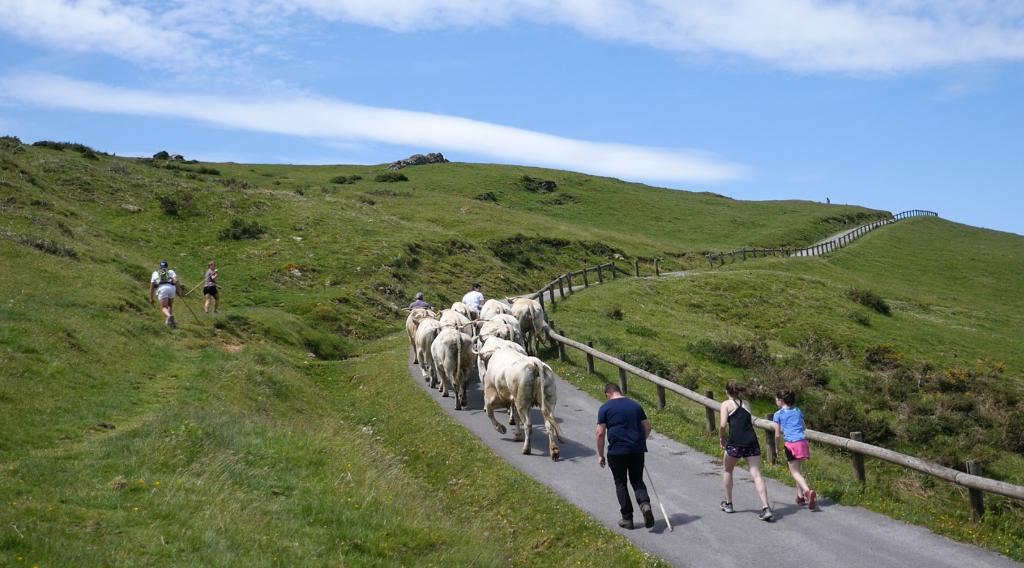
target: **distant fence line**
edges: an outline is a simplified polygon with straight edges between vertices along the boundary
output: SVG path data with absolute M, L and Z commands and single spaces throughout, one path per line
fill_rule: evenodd
M 860 226 L 837 238 L 803 248 L 778 247 L 774 248 L 744 248 L 726 252 L 710 253 L 705 256 L 711 268 L 725 264 L 727 256 L 734 263 L 737 259 L 746 261 L 748 256 L 752 258 L 772 256 L 788 257 L 793 256 L 816 256 L 837 250 L 844 247 L 861 236 L 880 227 L 908 218 L 925 216 L 932 217 L 939 217 L 936 212 L 921 210 L 909 210 L 897 214 L 893 216 Z
M 606 276 L 614 280 L 619 275 L 641 277 L 641 260 L 633 260 L 633 274 L 618 266 L 614 261 L 590 267 L 585 267 L 579 271 L 572 271 L 559 275 L 536 292 L 530 294 L 525 297 L 538 300 L 544 308 L 545 301 L 554 304 L 560 299 L 564 298 L 574 293 L 573 287 L 581 285 L 585 288 L 589 287 L 592 282 L 591 278 L 596 278 L 593 283 L 598 284 L 603 283 Z M 661 276 L 660 259 L 654 259 L 652 263 L 655 276 Z
M 929 475 L 967 488 L 975 520 L 979 520 L 984 513 L 983 492 L 988 492 L 1024 502 L 1024 486 L 1018 485 L 983 477 L 981 463 L 971 460 L 966 463 L 967 473 L 864 442 L 861 432 L 851 432 L 848 438 L 808 429 L 806 435 L 808 439 L 850 452 L 856 477 L 862 483 L 866 482 L 864 456 L 872 457 Z M 705 407 L 708 432 L 714 433 L 719 426 L 714 413 L 720 410 L 720 403 L 714 399 L 713 392 L 709 391 L 703 395 L 593 348 L 592 341 L 586 344 L 573 340 L 558 332 L 554 326 L 554 321 L 550 321 L 545 331 L 549 339 L 557 348 L 559 361 L 567 361 L 566 346 L 586 353 L 588 373 L 595 373 L 595 359 L 603 361 L 618 369 L 619 383 L 623 393 L 628 393 L 628 378 L 630 374 L 656 385 L 658 410 L 666 408 L 666 392 L 670 391 L 691 401 Z M 616 274 L 631 275 L 611 262 L 579 271 L 562 274 L 528 297 L 536 298 L 543 303 L 545 295 L 554 304 L 556 288 L 560 299 L 572 293 L 573 278 L 581 277 L 585 288 L 590 286 L 588 273 L 594 273 L 597 277 L 595 284 L 604 282 L 606 272 L 614 279 Z M 770 414 L 763 419 L 754 417 L 754 426 L 764 429 L 769 458 L 773 464 L 777 459 L 778 449 L 775 444 L 773 423 Z M 888 224 L 907 217 L 935 213 L 914 211 L 902 213 L 884 221 Z M 639 264 L 634 264 L 634 275 L 639 275 Z

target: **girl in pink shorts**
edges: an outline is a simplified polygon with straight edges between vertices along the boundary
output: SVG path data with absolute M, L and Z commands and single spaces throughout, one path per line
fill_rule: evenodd
M 801 462 L 810 458 L 810 452 L 808 442 L 806 438 L 804 420 L 802 411 L 794 406 L 795 400 L 795 394 L 788 390 L 782 390 L 777 393 L 775 401 L 780 408 L 773 416 L 775 435 L 777 446 L 781 446 L 784 437 L 784 448 L 790 472 L 796 483 L 797 489 L 796 503 L 801 506 L 806 502 L 811 510 L 816 508 L 816 492 L 811 490 L 801 472 Z

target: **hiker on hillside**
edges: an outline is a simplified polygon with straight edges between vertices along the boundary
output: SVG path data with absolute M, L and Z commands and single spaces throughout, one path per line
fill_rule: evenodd
M 725 499 L 720 505 L 723 512 L 734 513 L 732 500 L 733 478 L 733 469 L 740 459 L 746 459 L 748 467 L 762 504 L 762 508 L 759 519 L 770 522 L 773 518 L 773 513 L 769 505 L 766 485 L 760 473 L 760 449 L 758 439 L 753 426 L 752 414 L 748 403 L 741 398 L 746 389 L 738 382 L 732 379 L 726 387 L 729 398 L 720 404 L 720 445 L 725 451 L 723 477 Z
M 616 383 L 607 383 L 604 390 L 607 401 L 598 410 L 596 433 L 597 449 L 599 464 L 602 468 L 606 466 L 605 447 L 606 436 L 608 441 L 607 461 L 613 476 L 621 517 L 618 523 L 621 528 L 633 529 L 633 508 L 626 482 L 632 486 L 635 498 L 640 508 L 646 528 L 652 528 L 655 522 L 646 486 L 643 480 L 646 447 L 646 440 L 650 435 L 652 427 L 641 405 L 632 399 L 624 396 Z
M 160 261 L 158 270 L 152 273 L 149 291 L 149 301 L 151 305 L 155 304 L 154 294 L 160 301 L 160 306 L 162 313 L 166 316 L 165 324 L 172 329 L 176 328 L 176 324 L 173 313 L 173 301 L 181 285 L 175 272 L 169 268 L 168 262 L 165 260 Z
M 462 302 L 477 314 L 479 314 L 485 301 L 484 296 L 481 291 L 481 285 L 478 283 L 474 283 L 471 290 L 463 296 Z
M 415 309 L 419 308 L 431 310 L 433 309 L 433 306 L 425 301 L 423 292 L 417 292 L 414 301 L 409 305 L 409 309 Z
M 776 447 L 783 446 L 789 470 L 797 486 L 796 504 L 802 505 L 806 502 L 810 510 L 816 509 L 816 492 L 811 489 L 801 473 L 801 462 L 810 458 L 810 452 L 805 433 L 804 417 L 801 409 L 795 407 L 795 393 L 789 390 L 781 390 L 776 394 L 775 403 L 781 408 L 773 415 L 776 443 Z
M 204 275 L 204 285 L 203 289 L 204 301 L 204 313 L 209 313 L 211 299 L 214 303 L 213 310 L 215 314 L 219 309 L 220 298 L 219 293 L 219 287 L 217 283 L 218 271 L 215 261 L 211 260 L 208 264 L 208 268 Z

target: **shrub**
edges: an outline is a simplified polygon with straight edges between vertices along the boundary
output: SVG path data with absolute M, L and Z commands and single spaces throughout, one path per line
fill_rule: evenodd
M 75 250 L 67 246 L 45 239 L 41 239 L 14 234 L 12 233 L 0 232 L 0 238 L 7 238 L 23 245 L 32 247 L 40 251 L 51 255 L 75 259 L 79 258 Z
M 233 178 L 229 178 L 225 179 L 221 179 L 216 181 L 228 189 L 245 190 L 252 189 L 253 187 L 250 183 L 244 180 L 237 179 Z
M 346 176 L 340 175 L 332 178 L 329 182 L 336 184 L 350 184 L 355 181 L 350 178 Z
M 616 306 L 610 310 L 606 313 L 607 317 L 612 319 L 621 321 L 623 319 L 624 315 L 620 307 Z
M 374 178 L 376 182 L 382 182 L 391 183 L 395 182 L 408 181 L 408 177 L 404 173 L 398 172 L 382 172 L 384 173 L 377 174 Z
M 166 160 L 170 158 L 170 154 L 166 151 L 162 150 L 153 155 L 153 159 L 156 160 Z
M 492 192 L 486 192 L 476 196 L 475 199 L 480 201 L 487 202 L 492 202 L 496 203 L 497 199 L 496 195 Z
M 257 239 L 267 231 L 258 221 L 236 218 L 231 221 L 231 224 L 220 232 L 220 238 L 226 240 Z
M 851 288 L 847 293 L 848 298 L 855 302 L 865 306 L 883 315 L 890 316 L 891 312 L 890 306 L 879 296 L 871 291 L 855 288 Z
M 89 160 L 97 161 L 100 159 L 95 152 L 90 149 L 88 149 L 81 152 L 82 157 Z
M 172 190 L 163 192 L 157 194 L 157 199 L 161 208 L 165 214 L 174 217 L 185 217 L 195 212 L 195 205 L 193 196 L 191 193 L 181 190 Z
M 362 175 L 355 174 L 350 176 L 349 177 L 348 179 L 352 182 L 358 181 L 363 179 Z
M 18 137 L 10 135 L 6 135 L 4 136 L 0 136 L 0 148 L 11 150 L 17 149 L 21 150 L 22 142 Z
M 33 143 L 32 146 L 41 147 L 62 151 L 68 149 L 84 153 L 85 152 L 94 152 L 93 149 L 85 145 L 77 143 L 48 141 L 44 140 L 45 141 L 38 141 Z
M 557 184 L 553 181 L 534 178 L 524 174 L 519 180 L 519 184 L 526 190 L 535 193 L 550 193 L 557 190 Z
M 750 368 L 766 365 L 770 360 L 770 356 L 766 342 L 761 337 L 755 337 L 744 343 L 706 339 L 690 344 L 689 348 L 691 352 L 701 354 L 717 362 L 742 368 Z
M 1010 414 L 1005 418 L 1002 436 L 1002 443 L 1008 450 L 1024 454 L 1024 411 L 1019 410 Z
M 645 326 L 637 324 L 627 326 L 625 330 L 627 333 L 641 337 L 653 338 L 658 336 L 658 332 L 655 330 Z
M 220 171 L 214 168 L 208 167 L 202 166 L 204 167 L 200 167 L 196 170 L 196 173 L 217 176 L 222 175 Z
M 833 396 L 826 399 L 812 411 L 807 413 L 807 423 L 811 428 L 847 438 L 851 432 L 858 431 L 863 432 L 866 442 L 876 444 L 882 442 L 892 437 L 893 433 L 886 422 L 878 417 L 870 417 L 851 402 L 842 398 Z
M 879 344 L 865 349 L 864 359 L 865 365 L 868 369 L 877 370 L 885 370 L 898 368 L 902 356 L 892 346 L 885 344 Z
M 870 327 L 871 323 L 870 319 L 867 315 L 860 312 L 850 312 L 848 315 L 849 319 L 860 325 L 867 327 Z

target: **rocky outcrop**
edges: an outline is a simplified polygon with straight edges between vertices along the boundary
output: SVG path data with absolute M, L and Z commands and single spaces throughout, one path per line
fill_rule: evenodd
M 448 160 L 440 153 L 430 153 L 426 154 L 415 154 L 406 159 L 396 161 L 388 165 L 387 170 L 396 171 L 408 166 L 422 165 L 436 163 L 448 163 Z

